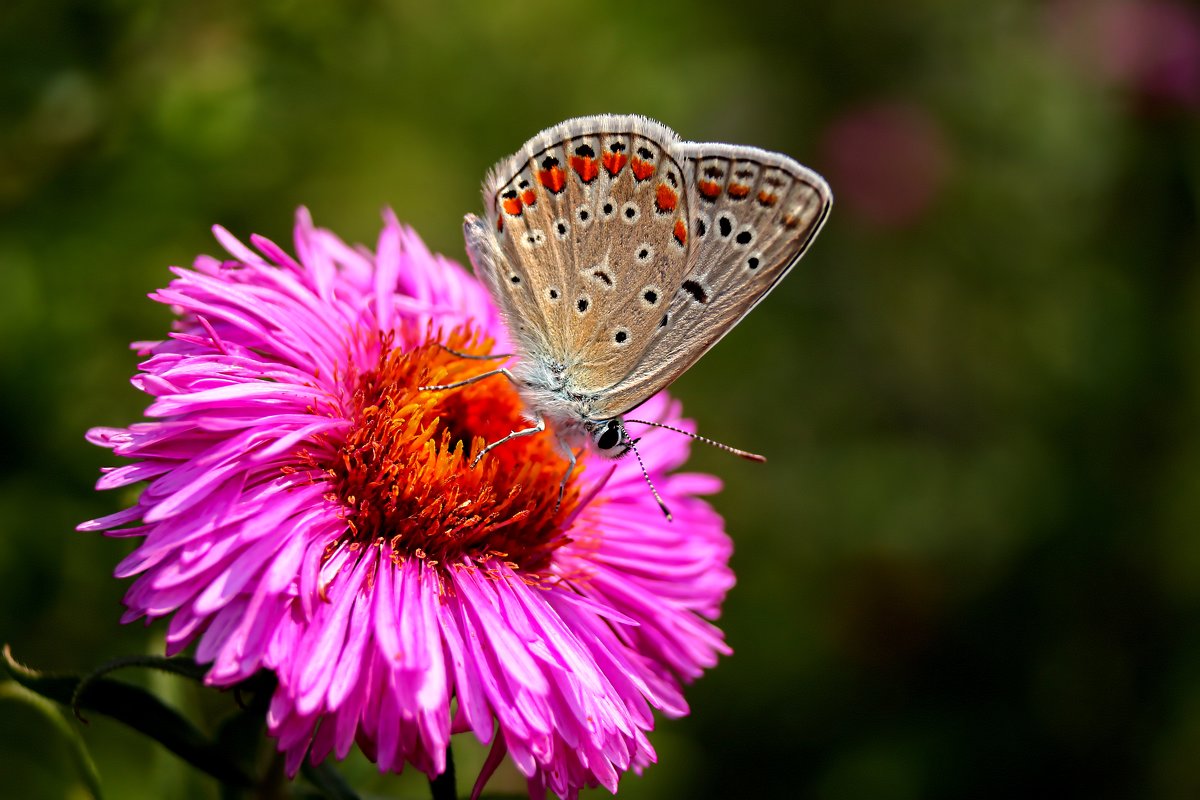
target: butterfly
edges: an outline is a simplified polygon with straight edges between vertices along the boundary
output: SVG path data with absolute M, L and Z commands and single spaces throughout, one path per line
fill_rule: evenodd
M 784 155 L 746 146 L 684 141 L 666 125 L 638 115 L 596 115 L 567 120 L 532 137 L 517 153 L 494 166 L 484 181 L 485 218 L 467 215 L 464 226 L 467 251 L 475 270 L 501 310 L 514 343 L 516 363 L 458 383 L 421 388 L 445 390 L 501 374 L 513 382 L 534 424 L 488 445 L 475 458 L 512 439 L 554 429 L 571 461 L 563 487 L 575 464 L 575 448 L 589 444 L 602 457 L 619 458 L 635 447 L 623 418 L 686 371 L 774 288 L 806 251 L 828 216 L 833 197 L 822 177 Z M 756 461 L 763 457 L 696 437 Z

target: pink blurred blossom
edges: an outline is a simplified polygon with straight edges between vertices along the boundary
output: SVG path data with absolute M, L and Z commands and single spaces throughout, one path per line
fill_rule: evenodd
M 1049 6 L 1048 22 L 1052 36 L 1057 45 L 1093 74 L 1133 94 L 1146 108 L 1181 107 L 1196 108 L 1200 103 L 1200 12 L 1192 5 L 1170 0 L 1059 0 Z
M 950 157 L 941 129 L 935 120 L 919 106 L 897 102 L 881 101 L 854 107 L 832 122 L 823 135 L 821 148 L 823 169 L 831 184 L 838 187 L 838 199 L 841 206 L 868 224 L 882 228 L 903 228 L 916 223 L 935 203 L 948 172 Z

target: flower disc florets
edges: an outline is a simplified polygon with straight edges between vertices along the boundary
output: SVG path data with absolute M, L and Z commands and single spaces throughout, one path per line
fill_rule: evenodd
M 407 351 L 394 346 L 393 336 L 383 340 L 376 368 L 353 377 L 352 428 L 346 433 L 331 462 L 315 464 L 326 470 L 346 515 L 346 541 L 361 545 L 386 539 L 395 554 L 425 559 L 430 566 L 496 557 L 533 576 L 545 568 L 554 549 L 569 541 L 562 529 L 579 496 L 573 480 L 560 506 L 557 493 L 569 465 L 550 434 L 515 439 L 495 449 L 473 467 L 476 455 L 489 443 L 529 426 L 516 392 L 502 375 L 443 392 L 419 387 L 465 380 L 491 368 L 487 362 L 461 358 L 457 353 L 488 354 L 491 341 L 471 347 L 469 335 L 455 331 L 443 345 L 433 340 Z

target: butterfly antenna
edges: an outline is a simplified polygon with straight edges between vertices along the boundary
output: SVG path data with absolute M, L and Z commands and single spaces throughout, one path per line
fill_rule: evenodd
M 689 437 L 748 460 L 764 464 L 767 460 L 764 456 L 739 449 L 694 433 L 690 432 L 665 424 L 641 420 L 626 419 L 625 422 L 631 422 L 666 429 Z
M 472 360 L 500 360 L 512 358 L 514 354 L 507 353 L 499 354 L 486 354 L 480 355 L 461 352 L 451 348 L 439 342 L 434 343 L 443 350 L 457 357 Z
M 660 508 L 664 514 L 668 522 L 673 522 L 673 517 L 651 480 L 640 455 L 635 445 L 637 440 L 631 440 L 630 446 L 635 455 L 643 473 L 644 478 Z

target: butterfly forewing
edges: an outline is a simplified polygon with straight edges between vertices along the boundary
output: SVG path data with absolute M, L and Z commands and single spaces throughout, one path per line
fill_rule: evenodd
M 660 321 L 686 267 L 689 199 L 683 165 L 670 154 L 678 139 L 671 130 L 643 118 L 603 116 L 569 121 L 536 135 L 514 157 L 496 166 L 484 189 L 498 259 L 488 284 L 511 321 L 538 326 L 544 346 L 532 339 L 526 355 L 562 365 L 575 392 L 598 392 L 631 373 L 655 336 L 661 335 Z
M 664 326 L 642 354 L 629 374 L 604 390 L 596 415 L 617 416 L 624 414 L 675 380 L 747 314 L 798 261 L 822 225 L 833 200 L 825 180 L 787 157 L 755 148 L 728 145 L 680 142 L 671 151 L 683 168 L 691 213 L 687 261 L 684 273 L 672 292 Z

